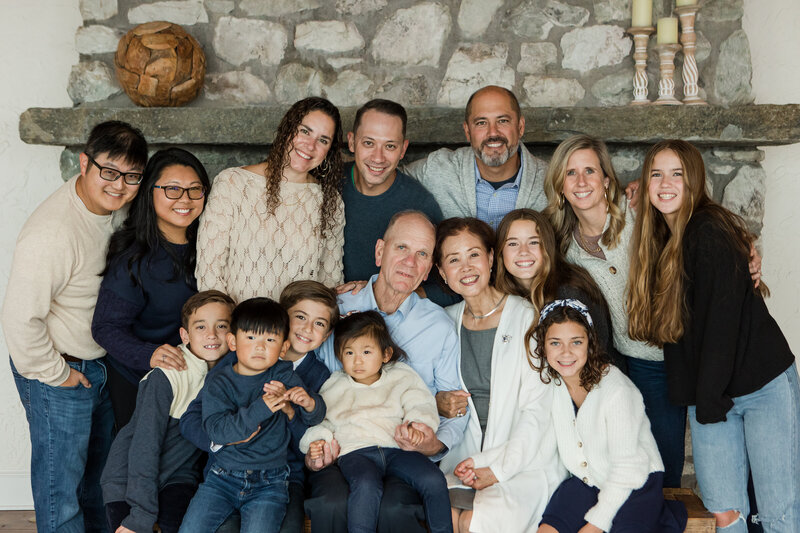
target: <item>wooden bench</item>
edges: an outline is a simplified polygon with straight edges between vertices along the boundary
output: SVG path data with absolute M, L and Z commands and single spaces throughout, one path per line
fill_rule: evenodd
M 683 502 L 688 512 L 688 520 L 685 532 L 690 533 L 716 533 L 715 525 L 716 523 L 714 515 L 705 509 L 699 497 L 690 488 L 665 488 L 663 492 L 666 500 L 674 500 Z

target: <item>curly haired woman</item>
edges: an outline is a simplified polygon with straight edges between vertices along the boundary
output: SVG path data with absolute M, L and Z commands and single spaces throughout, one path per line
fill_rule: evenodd
M 239 302 L 258 295 L 277 299 L 284 286 L 297 279 L 312 279 L 329 286 L 340 284 L 342 280 L 344 210 L 339 189 L 342 172 L 340 148 L 342 144 L 341 119 L 337 108 L 326 99 L 310 96 L 295 103 L 281 119 L 269 156 L 262 163 L 223 170 L 216 178 L 199 228 L 196 278 L 200 290 L 219 289 Z

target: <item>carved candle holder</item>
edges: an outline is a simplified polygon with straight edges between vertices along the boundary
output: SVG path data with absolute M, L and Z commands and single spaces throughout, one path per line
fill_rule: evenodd
M 634 98 L 629 105 L 645 105 L 651 103 L 647 96 L 648 94 L 648 78 L 646 70 L 647 64 L 647 48 L 650 35 L 655 32 L 655 27 L 632 27 L 627 30 L 627 33 L 632 35 L 634 40 L 634 52 L 633 57 L 635 61 L 635 72 L 633 80 L 633 92 Z
M 680 17 L 681 35 L 680 40 L 683 47 L 684 59 L 682 71 L 684 100 L 683 98 L 683 103 L 689 105 L 709 105 L 699 96 L 698 77 L 698 69 L 695 57 L 696 43 L 696 34 L 694 28 L 696 15 L 701 6 L 697 5 L 687 5 L 689 6 L 675 7 L 675 13 Z
M 654 103 L 658 105 L 682 105 L 682 102 L 675 98 L 674 68 L 674 61 L 675 55 L 681 48 L 681 44 L 660 44 L 655 47 L 659 54 L 660 64 L 659 97 Z

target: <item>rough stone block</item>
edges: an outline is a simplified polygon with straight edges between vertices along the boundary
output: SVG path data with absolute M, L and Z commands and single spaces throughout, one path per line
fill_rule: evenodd
M 425 2 L 406 9 L 400 9 L 380 24 L 372 43 L 372 56 L 377 62 L 391 64 L 401 64 L 409 66 L 438 66 L 443 45 L 450 32 L 452 23 L 448 7 L 440 4 Z
M 299 51 L 315 51 L 333 54 L 361 50 L 364 46 L 364 40 L 353 22 L 331 21 L 309 21 L 297 25 L 295 32 L 294 46 Z
M 420 106 L 428 103 L 430 92 L 429 84 L 424 76 L 418 76 L 411 78 L 403 78 L 390 80 L 377 90 L 376 97 L 383 98 L 403 103 L 406 106 Z
M 217 23 L 214 32 L 213 47 L 219 57 L 232 64 L 237 66 L 251 60 L 257 60 L 264 65 L 279 65 L 283 57 L 287 44 L 288 36 L 286 30 L 279 24 L 270 21 L 227 17 L 221 17 Z M 241 45 L 248 42 L 248 46 Z
M 261 79 L 246 71 L 235 71 L 218 74 L 211 74 L 207 76 L 204 89 L 204 94 L 209 100 L 248 105 L 255 104 L 264 104 L 273 101 L 272 93 L 267 84 Z
M 387 6 L 387 0 L 336 0 L 336 8 L 338 12 L 344 15 L 358 15 L 382 9 Z
M 585 91 L 579 81 L 574 79 L 557 78 L 532 75 L 526 77 L 523 85 L 526 95 L 526 103 L 531 106 L 536 107 L 568 107 L 573 106 L 582 100 L 585 95 Z
M 280 103 L 289 104 L 307 96 L 318 95 L 322 93 L 322 82 L 319 70 L 296 63 L 290 63 L 281 67 L 278 73 L 275 88 L 275 97 Z
M 555 44 L 546 42 L 540 43 L 521 43 L 521 58 L 517 68 L 517 72 L 529 74 L 543 74 L 546 70 L 546 66 L 557 62 L 557 55 L 558 51 Z
M 123 31 L 101 25 L 91 25 L 78 28 L 76 35 L 76 48 L 79 53 L 84 54 L 98 54 L 112 52 L 116 51 L 120 39 L 123 35 Z
M 110 18 L 118 13 L 118 7 L 117 0 L 80 0 L 80 10 L 83 20 L 105 20 Z
M 762 167 L 743 166 L 737 173 L 733 180 L 725 187 L 722 200 L 722 205 L 743 218 L 747 225 L 749 230 L 755 234 L 759 234 L 763 223 L 764 205 L 766 187 L 765 183 L 766 175 Z
M 117 83 L 113 71 L 102 61 L 86 61 L 73 66 L 69 78 L 67 91 L 72 101 L 77 104 L 104 100 L 114 95 L 121 93 L 121 89 Z
M 319 8 L 323 3 L 319 0 L 240 0 L 240 7 L 247 15 L 254 16 L 261 16 L 276 17 L 294 13 L 307 11 Z
M 475 39 L 483 35 L 494 18 L 497 10 L 503 3 L 503 0 L 462 0 L 457 20 L 462 36 L 467 39 Z
M 338 106 L 356 106 L 362 104 L 370 99 L 373 86 L 374 85 L 371 79 L 360 72 L 351 70 L 347 70 L 338 74 L 335 82 L 329 85 L 323 85 L 323 95 L 333 103 Z
M 752 72 L 749 42 L 744 30 L 737 30 L 721 44 L 714 80 L 714 92 L 719 104 L 726 106 L 744 104 L 753 102 L 751 82 Z
M 327 63 L 335 70 L 339 70 L 353 65 L 357 65 L 362 63 L 362 58 L 358 57 L 331 57 L 326 59 Z
M 628 73 L 612 74 L 601 79 L 592 86 L 591 91 L 592 95 L 596 98 L 601 106 L 618 106 L 627 105 L 632 99 L 632 76 Z
M 492 45 L 483 44 L 461 45 L 450 59 L 437 99 L 439 104 L 454 107 L 460 107 L 464 105 L 471 94 L 476 90 L 490 83 L 512 89 L 515 82 L 515 72 L 507 65 L 508 47 L 505 43 Z
M 128 11 L 128 21 L 132 24 L 140 24 L 148 22 L 165 20 L 180 25 L 193 25 L 199 23 L 207 23 L 209 19 L 202 0 L 169 0 L 165 1 L 138 5 Z
M 743 0 L 704 0 L 701 12 L 702 18 L 718 22 L 740 20 L 743 16 Z
M 600 67 L 619 64 L 631 53 L 632 40 L 624 34 L 624 30 L 620 26 L 604 25 L 598 25 L 585 28 L 577 28 L 565 34 L 561 39 L 561 47 L 563 54 L 562 67 L 566 69 L 573 69 L 583 73 Z
M 232 12 L 235 8 L 235 4 L 233 0 L 205 0 L 205 5 L 208 10 L 213 13 L 222 14 L 228 14 Z
M 604 23 L 618 20 L 627 21 L 631 16 L 630 0 L 593 0 L 596 21 L 600 23 Z

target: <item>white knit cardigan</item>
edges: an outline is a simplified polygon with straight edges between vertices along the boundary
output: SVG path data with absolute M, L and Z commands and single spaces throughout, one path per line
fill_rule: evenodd
M 643 487 L 650 473 L 665 470 L 646 415 L 641 394 L 633 383 L 618 369 L 612 365 L 607 374 L 588 394 L 576 415 L 571 397 L 565 384 L 550 383 L 555 392 L 552 404 L 552 418 L 558 445 L 559 456 L 567 470 L 587 484 L 599 489 L 598 502 L 584 516 L 585 520 L 608 532 L 615 516 L 633 490 Z

